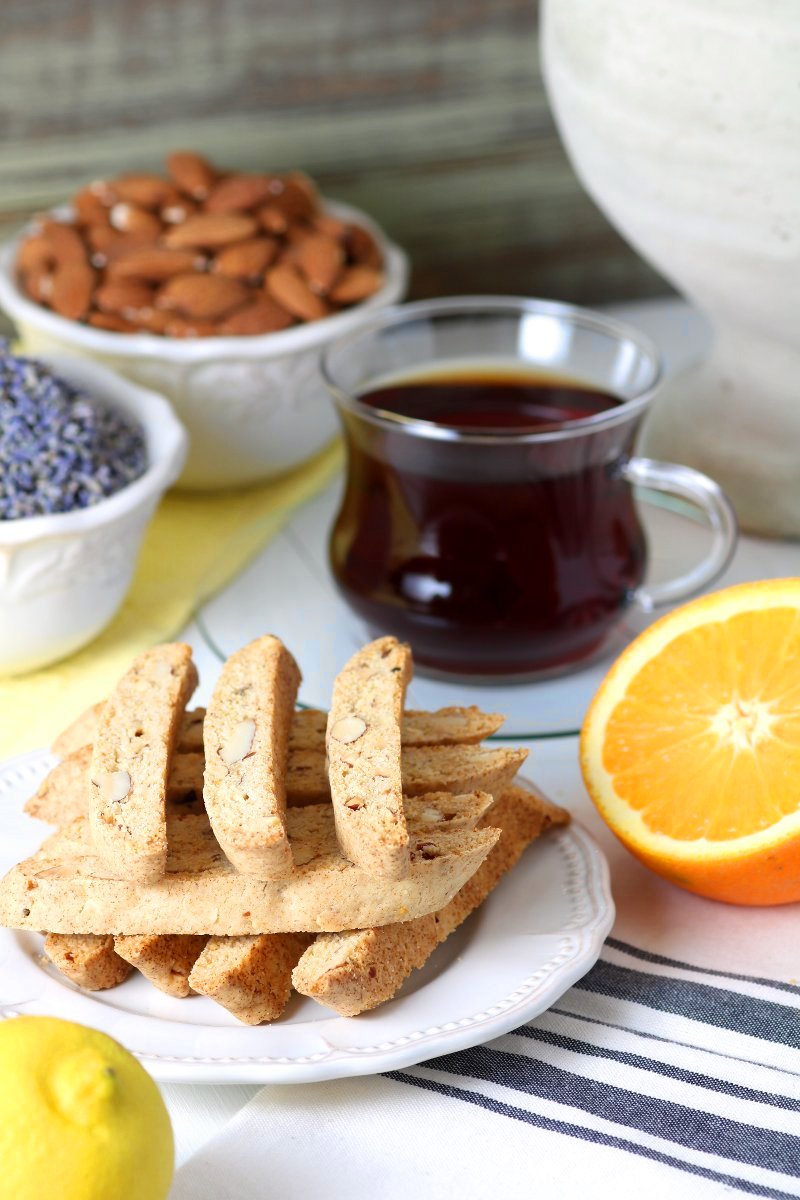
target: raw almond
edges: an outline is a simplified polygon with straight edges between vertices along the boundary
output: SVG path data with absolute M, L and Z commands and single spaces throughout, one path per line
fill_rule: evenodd
M 141 246 L 128 250 L 108 263 L 109 277 L 133 278 L 148 281 L 159 282 L 190 271 L 197 265 L 198 257 L 192 251 L 175 249 L 162 246 Z
M 184 223 L 171 227 L 164 237 L 164 243 L 167 247 L 181 249 L 188 247 L 215 249 L 249 238 L 258 232 L 258 222 L 252 217 L 244 214 L 232 213 L 202 214 L 191 217 Z
M 135 323 L 137 328 L 150 333 L 162 335 L 166 334 L 168 326 L 175 320 L 174 315 L 166 311 L 153 308 L 140 309 L 136 314 Z
M 370 267 L 357 265 L 346 269 L 339 280 L 330 292 L 329 297 L 334 303 L 343 304 L 352 304 L 364 299 L 375 293 L 381 286 L 383 282 L 383 276 L 381 272 Z
M 135 249 L 154 246 L 151 236 L 135 233 L 124 234 L 115 230 L 110 226 L 91 226 L 86 229 L 86 236 L 92 251 L 91 258 L 93 265 L 102 267 Z
M 301 172 L 294 172 L 282 178 L 282 189 L 276 194 L 274 203 L 284 212 L 291 221 L 304 220 L 310 220 L 317 210 L 319 202 L 317 191 L 309 177 Z
M 177 338 L 196 338 L 214 336 L 219 333 L 218 325 L 214 322 L 209 320 L 191 319 L 177 316 L 173 316 L 166 326 L 164 332 L 166 336 Z
M 176 311 L 184 317 L 201 320 L 217 321 L 235 308 L 242 306 L 248 301 L 250 294 L 247 288 L 237 281 L 220 275 L 200 274 L 181 274 L 171 279 L 159 290 L 156 300 L 157 307 Z
M 339 243 L 325 234 L 316 234 L 305 238 L 296 245 L 295 261 L 314 291 L 323 295 L 329 292 L 340 274 L 344 258 L 343 249 Z
M 269 233 L 276 235 L 281 235 L 285 233 L 289 225 L 289 221 L 285 212 L 280 208 L 274 204 L 270 204 L 258 209 L 256 215 L 259 222 L 264 230 Z
M 145 173 L 130 173 L 111 181 L 109 186 L 116 200 L 123 201 L 149 209 L 157 209 L 165 202 L 170 190 L 170 183 L 158 175 Z
M 112 313 L 127 317 L 153 306 L 154 294 L 152 287 L 135 279 L 112 279 L 99 286 L 94 297 L 94 305 L 105 314 Z
M 236 336 L 259 335 L 278 331 L 289 327 L 294 323 L 292 316 L 276 303 L 265 297 L 236 310 L 222 322 L 219 331 L 223 335 Z
M 210 163 L 200 154 L 190 151 L 174 151 L 167 156 L 166 164 L 169 175 L 179 189 L 197 200 L 204 200 L 213 186 L 216 178 L 216 172 Z
M 349 258 L 358 264 L 378 269 L 382 264 L 382 257 L 381 252 L 375 239 L 370 232 L 361 226 L 348 225 L 345 236 L 345 247 Z
M 245 281 L 258 279 L 278 255 L 278 242 L 274 239 L 262 237 L 239 242 L 220 251 L 212 261 L 211 270 L 216 273 Z
M 74 211 L 77 222 L 82 225 L 104 224 L 108 222 L 109 209 L 100 196 L 90 187 L 86 187 L 77 193 L 71 200 L 71 206 Z
M 340 241 L 344 239 L 347 227 L 346 223 L 342 220 L 325 213 L 317 213 L 312 220 L 313 227 L 319 232 Z
M 17 266 L 23 274 L 52 267 L 54 262 L 53 248 L 49 240 L 37 233 L 26 238 L 20 243 L 17 254 Z
M 48 304 L 53 291 L 53 274 L 50 265 L 31 269 L 24 274 L 25 287 L 29 296 L 39 304 Z
M 182 223 L 199 211 L 198 203 L 186 196 L 179 194 L 175 197 L 171 198 L 159 209 L 159 215 L 163 223 L 172 225 Z
M 138 205 L 122 202 L 116 202 L 109 211 L 109 223 L 116 230 L 123 233 L 134 233 L 155 241 L 162 232 L 162 223 L 157 215 Z
M 50 305 L 55 312 L 68 319 L 80 320 L 86 317 L 90 308 L 96 278 L 94 270 L 85 259 L 82 263 L 74 262 L 58 265 L 53 275 L 52 290 L 49 301 Z
M 41 225 L 40 233 L 50 246 L 54 258 L 60 266 L 67 266 L 71 264 L 86 264 L 88 257 L 86 245 L 75 227 L 65 223 L 49 220 L 45 220 Z
M 114 313 L 93 311 L 89 314 L 88 322 L 91 326 L 111 332 L 129 333 L 136 332 L 137 326 L 130 321 Z
M 293 315 L 303 320 L 316 320 L 329 314 L 329 307 L 321 298 L 314 293 L 298 270 L 289 263 L 282 263 L 267 272 L 265 282 L 268 293 L 284 308 Z
M 232 174 L 214 186 L 208 195 L 205 204 L 206 210 L 211 213 L 225 213 L 246 211 L 261 204 L 271 196 L 280 182 L 267 175 L 247 174 Z

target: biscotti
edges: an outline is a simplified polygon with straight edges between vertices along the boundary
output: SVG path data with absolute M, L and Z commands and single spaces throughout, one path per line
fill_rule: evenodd
M 345 856 L 376 879 L 399 880 L 408 873 L 410 862 L 409 838 L 403 808 L 400 725 L 407 686 L 411 676 L 411 656 L 409 647 L 388 636 L 372 642 L 357 652 L 335 678 L 326 731 L 327 767 L 338 841 Z
M 290 728 L 301 677 L 295 660 L 278 638 L 264 635 L 230 657 L 224 665 L 205 715 L 204 734 L 205 767 L 203 797 L 213 832 L 231 863 L 240 871 L 267 880 L 281 879 L 292 872 L 292 858 L 286 825 L 286 782 Z
M 412 746 L 477 744 L 496 733 L 505 720 L 501 715 L 483 712 L 476 706 L 463 707 L 447 707 L 431 712 L 406 710 L 401 720 L 401 744 L 406 747 Z M 304 750 L 323 751 L 328 712 L 317 709 L 304 709 L 293 713 L 289 738 L 290 752 Z M 103 701 L 86 710 L 56 738 L 51 747 L 52 753 L 62 759 L 93 742 Z M 176 751 L 203 751 L 203 723 L 205 711 L 202 707 L 185 712 L 176 743 Z
M 290 997 L 292 971 L 311 940 L 310 935 L 298 933 L 276 933 L 230 938 L 211 937 L 194 965 L 188 981 L 193 990 L 215 1001 L 244 1023 L 253 1025 L 276 1020 L 283 1012 Z
M 527 757 L 527 751 L 519 749 L 490 748 L 465 745 L 416 747 L 401 750 L 401 776 L 404 797 L 436 792 L 464 794 L 483 790 L 498 795 L 511 781 Z M 28 814 L 51 825 L 62 825 L 87 811 L 86 787 L 91 749 L 83 748 L 55 766 L 25 805 Z M 287 780 L 288 804 L 293 807 L 327 802 L 330 794 L 323 750 L 291 750 Z M 204 762 L 202 754 L 180 752 L 173 758 L 167 788 L 167 801 L 179 804 L 202 795 Z
M 497 830 L 412 832 L 410 872 L 404 880 L 379 883 L 344 858 L 337 844 L 330 804 L 290 810 L 287 821 L 296 869 L 288 879 L 269 882 L 236 872 L 220 850 L 204 813 L 168 811 L 170 849 L 166 876 L 149 884 L 111 877 L 97 855 L 84 818 L 53 833 L 35 855 L 12 869 L 0 883 L 0 924 L 18 928 L 101 934 L 200 934 L 234 936 L 270 932 L 314 932 L 385 924 L 416 917 L 444 906 L 482 862 L 499 835 Z
M 149 980 L 158 989 L 176 998 L 184 998 L 190 994 L 189 973 L 207 941 L 204 935 L 127 935 L 114 938 L 114 947 L 117 954 Z
M 569 818 L 565 811 L 522 788 L 512 787 L 505 792 L 484 819 L 501 830 L 500 839 L 474 875 L 441 911 L 413 920 L 380 928 L 319 935 L 301 958 L 293 974 L 295 989 L 344 1016 L 353 1016 L 373 1008 L 391 998 L 413 970 L 421 967 L 437 946 L 479 906 L 505 873 L 513 867 L 527 846 L 549 826 L 565 824 Z
M 115 952 L 114 939 L 109 936 L 65 934 L 47 934 L 44 944 L 44 953 L 61 973 L 77 986 L 90 991 L 104 990 L 120 985 L 131 973 L 133 968 Z
M 99 719 L 90 765 L 89 824 L 97 855 L 105 870 L 127 880 L 151 883 L 165 875 L 167 844 L 165 808 L 167 781 L 176 735 L 187 702 L 197 683 L 197 674 L 188 645 L 177 643 L 160 646 L 139 655 L 107 700 Z

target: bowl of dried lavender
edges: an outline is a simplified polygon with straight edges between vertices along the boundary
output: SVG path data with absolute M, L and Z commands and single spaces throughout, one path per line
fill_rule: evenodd
M 97 635 L 115 615 L 130 585 L 144 532 L 163 494 L 176 481 L 186 457 L 187 435 L 165 398 L 134 384 L 92 361 L 66 356 L 21 357 L 0 343 L 0 675 L 23 674 L 69 655 Z

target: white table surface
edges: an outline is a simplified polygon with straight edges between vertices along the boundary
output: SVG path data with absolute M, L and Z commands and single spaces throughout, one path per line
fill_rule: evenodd
M 289 587 L 264 592 L 264 572 L 283 581 L 293 570 L 301 584 L 303 571 L 323 589 L 320 529 L 332 517 L 338 489 L 334 487 L 296 513 L 289 525 L 227 591 L 211 601 L 181 635 L 193 645 L 201 679 L 198 703 L 206 699 L 219 668 L 219 658 L 208 643 L 209 631 L 227 652 L 267 629 L 282 633 L 281 622 L 291 618 L 278 610 Z M 518 739 L 532 750 L 528 773 L 558 802 L 569 808 L 602 842 L 608 838 L 585 793 L 578 770 L 575 738 L 567 730 L 578 727 L 585 705 L 606 667 L 565 678 L 537 696 L 564 716 L 559 737 L 537 736 L 535 740 Z M 174 1125 L 178 1165 L 216 1133 L 258 1091 L 258 1087 L 225 1085 L 162 1085 L 162 1090 Z M 677 369 L 701 355 L 709 334 L 701 318 L 678 300 L 666 300 L 616 307 L 613 312 L 644 329 L 663 350 L 669 372 Z M 721 584 L 780 575 L 800 574 L 800 544 L 744 538 Z M 668 572 L 688 554 L 701 553 L 703 533 L 691 522 L 656 512 L 648 529 L 658 540 L 658 570 Z M 349 638 L 341 612 L 332 617 L 335 639 Z M 306 685 L 323 687 L 324 679 L 309 681 L 309 667 L 305 664 Z M 286 638 L 298 658 L 303 649 L 295 639 Z M 507 699 L 518 706 L 524 690 L 518 689 Z M 308 627 L 309 646 L 320 631 Z M 260 628 L 252 628 L 255 620 L 262 622 Z M 607 840 L 606 851 L 615 852 Z M 325 604 L 336 604 L 326 595 Z

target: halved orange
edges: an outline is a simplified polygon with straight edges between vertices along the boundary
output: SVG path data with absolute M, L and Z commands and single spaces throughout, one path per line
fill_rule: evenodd
M 693 600 L 652 625 L 625 650 L 604 680 L 585 718 L 581 739 L 581 766 L 586 786 L 601 815 L 620 840 L 643 863 L 673 883 L 710 898 L 746 905 L 780 904 L 800 900 L 800 578 L 742 584 Z

